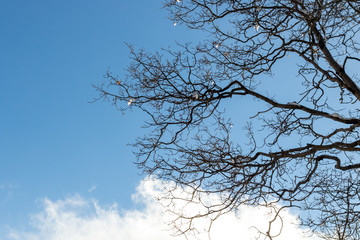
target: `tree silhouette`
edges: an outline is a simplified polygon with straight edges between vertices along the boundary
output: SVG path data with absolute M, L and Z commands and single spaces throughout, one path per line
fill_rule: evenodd
M 360 239 L 360 162 L 359 158 L 360 144 L 359 128 L 360 124 L 359 104 L 360 94 L 356 69 L 360 61 L 359 52 L 360 1 L 339 0 L 169 0 L 163 5 L 170 11 L 170 19 L 175 23 L 185 25 L 189 28 L 206 32 L 210 38 L 198 44 L 180 43 L 175 50 L 164 50 L 154 53 L 133 49 L 130 45 L 132 62 L 125 77 L 119 78 L 109 72 L 103 85 L 98 87 L 102 97 L 110 100 L 120 109 L 138 108 L 150 116 L 146 124 L 152 132 L 136 141 L 138 163 L 146 173 L 155 175 L 164 180 L 171 180 L 180 186 L 193 188 L 194 195 L 216 193 L 221 196 L 221 204 L 202 203 L 209 210 L 205 213 L 179 217 L 178 221 L 186 224 L 186 228 L 178 227 L 181 233 L 191 230 L 194 219 L 209 216 L 213 219 L 227 211 L 231 211 L 242 205 L 262 205 L 273 207 L 279 203 L 282 207 L 274 218 L 280 218 L 282 208 L 294 207 L 299 210 L 302 224 L 324 239 Z M 244 126 L 247 132 L 245 137 L 232 129 L 233 123 L 228 113 L 223 111 L 225 106 L 236 103 L 236 109 L 230 110 L 240 115 L 249 110 L 244 102 L 247 98 L 254 99 L 258 109 Z M 288 55 L 297 63 L 297 73 L 278 80 L 275 70 L 287 68 Z M 274 94 L 285 83 L 290 83 L 294 86 L 286 90 L 286 96 L 278 100 Z M 271 231 L 271 222 L 264 235 L 272 240 L 277 233 Z M 264 80 L 273 84 L 264 90 Z

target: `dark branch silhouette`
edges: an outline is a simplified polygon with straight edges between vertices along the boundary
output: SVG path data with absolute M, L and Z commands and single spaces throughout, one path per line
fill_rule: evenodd
M 298 208 L 303 225 L 325 239 L 360 239 L 360 138 L 359 134 L 360 120 L 359 108 L 360 92 L 358 85 L 359 54 L 360 2 L 352 0 L 167 0 L 164 7 L 169 10 L 171 20 L 195 30 L 206 31 L 211 37 L 198 44 L 179 44 L 175 49 L 152 53 L 130 47 L 132 63 L 128 69 L 128 75 L 120 78 L 109 72 L 106 76 L 106 84 L 97 88 L 103 97 L 112 101 L 118 109 L 138 108 L 150 116 L 146 124 L 152 132 L 136 141 L 138 164 L 145 172 L 190 188 L 197 192 L 220 194 L 222 201 L 220 205 L 206 205 L 208 213 L 191 216 L 179 216 L 179 233 L 185 233 L 192 229 L 193 219 L 209 216 L 214 219 L 223 213 L 235 209 L 241 205 L 263 205 L 272 207 L 276 204 Z M 236 103 L 238 116 L 249 110 L 243 101 L 250 97 L 258 104 L 259 110 L 244 126 L 248 134 L 241 136 L 234 133 L 231 118 L 222 110 L 230 103 Z M 275 69 L 287 68 L 287 56 L 296 59 L 298 72 L 281 79 L 276 78 Z M 281 84 L 289 81 L 294 84 L 280 100 L 274 96 Z M 271 227 L 264 235 L 270 240 L 280 233 L 271 231 Z M 264 91 L 261 87 L 265 81 L 274 81 L 273 85 Z M 276 218 L 282 218 L 279 210 Z

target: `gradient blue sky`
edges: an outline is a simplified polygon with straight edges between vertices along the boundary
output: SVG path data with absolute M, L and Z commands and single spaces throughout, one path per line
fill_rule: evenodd
M 90 84 L 101 84 L 103 74 L 109 69 L 121 75 L 129 62 L 129 51 L 124 42 L 152 50 L 158 49 L 162 46 L 173 45 L 175 40 L 185 41 L 188 37 L 181 26 L 174 26 L 167 18 L 167 12 L 161 9 L 161 1 L 153 0 L 104 0 L 100 1 L 90 0 L 0 0 L 0 169 L 0 229 L 4 224 L 13 225 L 26 225 L 28 214 L 35 211 L 39 208 L 38 200 L 44 197 L 56 199 L 75 193 L 95 198 L 105 204 L 117 201 L 122 207 L 131 207 L 130 196 L 141 177 L 133 162 L 135 158 L 126 144 L 144 132 L 140 127 L 142 120 L 138 113 L 131 112 L 123 116 L 109 104 L 103 102 L 89 103 L 97 94 Z M 92 187 L 97 186 L 95 191 L 87 192 Z

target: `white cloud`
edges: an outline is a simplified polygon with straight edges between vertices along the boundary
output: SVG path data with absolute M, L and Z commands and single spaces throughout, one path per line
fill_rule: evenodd
M 92 192 L 96 190 L 97 186 L 96 184 L 94 185 L 92 185 L 88 190 L 88 192 Z
M 169 213 L 165 213 L 159 203 L 153 199 L 157 197 L 164 187 L 174 186 L 168 183 L 164 184 L 157 180 L 146 179 L 142 181 L 138 187 L 136 192 L 133 196 L 134 201 L 143 205 L 143 210 L 120 210 L 116 204 L 109 207 L 102 207 L 95 201 L 88 201 L 79 196 L 76 196 L 62 200 L 52 201 L 48 199 L 43 200 L 43 208 L 42 212 L 33 215 L 31 219 L 31 223 L 34 229 L 32 232 L 23 232 L 12 229 L 8 234 L 8 239 L 15 240 L 115 240 L 185 240 L 184 236 L 172 237 L 168 225 L 164 223 L 170 221 L 174 217 Z M 255 225 L 265 230 L 268 224 L 268 209 L 262 208 L 244 207 L 239 210 L 237 217 L 234 213 L 225 214 L 215 221 L 211 229 L 210 235 L 212 240 L 228 239 L 227 240 L 237 239 L 250 240 L 255 239 L 258 235 L 257 231 L 251 227 Z M 274 239 L 281 240 L 289 239 L 296 240 L 305 239 L 302 232 L 296 225 L 297 221 L 296 217 L 285 211 L 283 217 L 284 226 L 281 236 Z M 175 208 L 183 210 L 185 214 L 204 211 L 198 203 L 191 204 L 185 208 L 182 203 L 177 202 Z M 201 219 L 194 224 L 199 230 L 198 239 L 208 239 L 208 234 L 203 231 L 207 226 L 207 219 Z M 210 196 L 206 201 L 218 201 L 218 197 L 214 196 Z M 189 235 L 189 240 L 194 238 Z

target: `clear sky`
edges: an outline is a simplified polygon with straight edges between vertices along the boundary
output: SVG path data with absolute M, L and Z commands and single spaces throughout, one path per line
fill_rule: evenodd
M 119 209 L 135 209 L 136 205 L 131 197 L 143 177 L 133 163 L 132 149 L 126 145 L 145 132 L 140 127 L 142 120 L 142 115 L 136 112 L 130 112 L 124 116 L 109 104 L 104 102 L 88 103 L 98 95 L 91 85 L 101 83 L 103 74 L 109 69 L 121 75 L 129 62 L 125 41 L 152 51 L 170 45 L 174 45 L 174 41 L 197 41 L 201 36 L 187 31 L 180 25 L 175 26 L 167 18 L 167 12 L 161 9 L 161 1 L 157 0 L 70 0 L 0 0 L 0 239 L 42 239 L 45 235 L 32 238 L 8 233 L 14 230 L 22 232 L 30 231 L 35 226 L 30 217 L 38 213 L 44 213 L 55 206 L 73 206 L 76 198 L 81 204 L 92 200 L 96 201 L 110 211 L 106 206 L 116 203 Z M 118 239 L 142 239 L 136 236 Z M 52 238 L 46 235 L 50 239 L 73 239 L 71 238 Z

